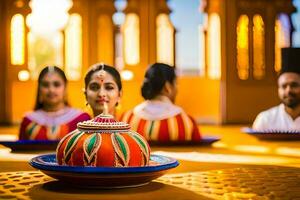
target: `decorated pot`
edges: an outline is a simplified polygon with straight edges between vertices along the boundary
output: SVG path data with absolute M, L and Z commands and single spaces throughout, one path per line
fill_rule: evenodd
M 57 147 L 56 154 L 57 161 L 59 165 L 82 166 L 95 166 L 116 167 L 139 166 L 145 166 L 149 164 L 150 152 L 150 147 L 144 138 L 136 132 L 130 130 L 130 125 L 123 122 L 118 122 L 110 115 L 106 114 L 102 114 L 93 119 L 78 123 L 77 125 L 77 129 L 67 135 L 63 138 L 61 140 Z

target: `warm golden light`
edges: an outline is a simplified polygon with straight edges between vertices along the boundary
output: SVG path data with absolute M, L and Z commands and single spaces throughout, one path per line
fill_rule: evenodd
M 10 149 L 6 148 L 8 149 L 0 149 L 0 161 L 4 161 L 17 162 L 23 161 L 27 162 L 33 158 L 34 157 L 38 156 L 40 154 L 26 153 L 12 153 Z
M 253 75 L 255 79 L 262 79 L 265 75 L 265 36 L 264 23 L 262 17 L 259 15 L 255 15 L 253 18 Z
M 30 77 L 30 75 L 28 71 L 26 70 L 21 70 L 20 72 L 19 70 L 18 76 L 18 80 L 21 81 L 28 81 Z
M 134 75 L 132 71 L 128 70 L 124 70 L 120 72 L 122 73 L 121 74 L 122 80 L 128 81 L 133 79 Z
M 248 30 L 249 20 L 247 15 L 241 15 L 238 21 L 237 26 L 237 63 L 238 77 L 243 80 L 244 80 L 248 79 L 249 75 L 249 49 L 248 34 L 249 34 Z
M 279 17 L 281 17 L 282 20 L 283 18 L 283 22 L 288 22 L 289 20 L 289 16 L 285 14 L 281 14 L 276 20 L 275 25 L 275 61 L 274 68 L 276 72 L 279 72 L 281 69 L 281 48 L 288 47 L 290 46 L 290 31 L 289 27 L 286 27 L 282 22 Z
M 279 165 L 286 166 L 293 165 L 295 162 L 295 158 L 290 158 L 278 156 L 254 155 L 249 155 L 227 154 L 217 154 L 211 153 L 189 152 L 172 152 L 160 151 L 153 152 L 153 155 L 154 154 L 167 156 L 181 160 L 191 161 L 196 162 L 204 162 L 225 163 L 239 164 L 270 165 Z
M 49 38 L 45 38 L 32 32 L 28 32 L 28 67 L 30 71 L 31 76 L 33 79 L 37 79 L 38 75 L 42 68 L 46 66 L 51 65 L 63 66 L 64 57 L 63 44 L 64 40 L 63 35 L 61 32 L 56 32 L 51 35 L 53 36 Z
M 69 16 L 68 11 L 72 6 L 72 0 L 31 0 L 30 5 L 32 12 L 26 17 L 26 22 L 30 30 L 28 34 L 28 66 L 32 78 L 36 79 L 38 75 L 42 68 L 46 66 L 51 65 L 63 66 L 64 62 L 64 54 L 66 53 L 66 49 L 64 49 L 64 36 L 62 32 L 67 24 Z
M 126 15 L 123 32 L 124 36 L 124 50 L 125 60 L 126 64 L 131 65 L 135 65 L 139 63 L 140 59 L 140 33 L 139 28 L 140 28 L 138 15 L 133 13 L 130 13 Z
M 219 79 L 221 76 L 221 30 L 220 17 L 217 13 L 213 13 L 209 15 L 208 30 L 208 54 L 209 52 L 208 59 L 208 74 L 209 78 L 214 79 Z
M 264 146 L 256 145 L 236 145 L 231 148 L 237 151 L 243 152 L 260 153 L 267 154 L 265 153 L 270 153 L 270 148 Z
M 13 16 L 11 20 L 11 32 L 10 30 L 11 35 L 11 39 L 10 43 L 11 47 L 11 64 L 14 65 L 23 65 L 25 61 L 24 59 L 25 57 L 25 32 L 25 25 L 24 18 L 21 14 L 17 14 Z
M 0 141 L 14 141 L 18 140 L 18 136 L 13 134 L 0 134 Z
M 281 68 L 281 56 L 280 41 L 282 29 L 281 25 L 280 20 L 277 19 L 275 23 L 275 59 L 274 68 L 276 72 L 279 72 Z
M 30 2 L 30 6 L 32 10 L 32 13 L 27 17 L 26 22 L 27 24 L 30 28 L 33 33 L 40 35 L 45 35 L 50 34 L 57 31 L 63 30 L 68 21 L 68 11 L 72 6 L 72 0 L 50 0 L 52 1 L 46 0 L 31 0 Z
M 170 65 L 173 66 L 174 64 L 174 29 L 167 14 L 159 14 L 156 20 L 156 29 L 157 27 L 156 33 L 157 41 L 156 39 L 157 55 L 157 62 L 165 63 Z
M 296 157 L 300 157 L 300 148 L 290 147 L 277 147 L 275 150 L 275 152 L 279 155 L 292 156 Z
M 69 80 L 79 80 L 81 76 L 82 60 L 82 19 L 80 15 L 78 14 L 72 14 L 70 17 L 69 22 L 65 30 L 65 69 L 66 75 Z

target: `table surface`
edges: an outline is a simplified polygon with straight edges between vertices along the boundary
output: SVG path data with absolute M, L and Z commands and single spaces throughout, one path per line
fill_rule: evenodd
M 174 200 L 179 199 L 294 199 L 300 199 L 300 145 L 299 141 L 261 141 L 252 136 L 240 132 L 241 127 L 237 126 L 221 127 L 216 126 L 214 127 L 201 127 L 202 132 L 206 135 L 216 135 L 222 137 L 220 141 L 215 143 L 211 146 L 152 146 L 152 153 L 173 157 L 179 160 L 180 164 L 177 168 L 173 169 L 167 174 L 141 187 L 120 189 L 89 189 L 75 188 L 64 184 L 54 179 L 31 167 L 28 162 L 31 158 L 48 152 L 10 152 L 7 148 L 0 145 L 0 199 L 122 199 L 170 199 Z

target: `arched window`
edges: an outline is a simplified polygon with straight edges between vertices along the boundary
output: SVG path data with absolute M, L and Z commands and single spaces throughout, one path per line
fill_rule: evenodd
M 11 47 L 11 64 L 14 65 L 23 65 L 25 61 L 25 36 L 25 28 L 24 17 L 20 14 L 16 14 L 12 17 L 11 22 L 11 39 L 10 43 Z
M 277 18 L 275 24 L 275 62 L 274 69 L 277 73 L 278 72 L 281 70 L 281 48 L 290 46 L 290 33 L 291 29 L 289 21 L 289 16 L 285 14 L 279 14 Z
M 254 15 L 253 20 L 253 77 L 256 79 L 261 79 L 264 77 L 265 73 L 265 36 L 264 23 L 262 17 L 259 15 Z
M 125 62 L 129 65 L 135 65 L 139 63 L 140 61 L 140 45 L 139 38 L 140 40 L 140 35 L 139 26 L 140 28 L 139 21 L 139 16 L 134 13 L 130 13 L 126 15 L 126 17 L 124 25 L 124 32 L 123 30 L 124 36 L 124 48 Z
M 46 37 L 39 35 L 35 34 L 34 32 L 30 31 L 28 34 L 28 66 L 31 76 L 33 79 L 37 79 L 38 75 L 42 68 L 49 65 L 55 65 L 61 67 L 63 66 L 64 57 L 63 56 L 63 44 L 64 40 L 62 32 L 58 32 L 51 34 L 51 37 Z
M 31 0 L 30 5 L 32 12 L 26 17 L 26 22 L 30 30 L 27 36 L 28 44 L 28 66 L 31 76 L 31 78 L 36 79 L 39 73 L 43 67 L 51 65 L 56 65 L 63 68 L 64 63 L 67 62 L 70 64 L 70 60 L 66 61 L 63 53 L 68 53 L 69 49 L 67 46 L 65 50 L 65 40 L 63 32 L 68 21 L 69 17 L 68 11 L 72 6 L 72 0 L 53 0 L 49 1 L 45 0 Z
M 249 19 L 247 15 L 241 15 L 237 23 L 237 31 L 236 29 L 237 35 L 237 66 L 238 76 L 241 80 L 245 80 L 248 79 L 249 75 L 249 33 L 248 29 L 249 23 Z
M 220 17 L 217 13 L 213 13 L 209 15 L 208 28 L 208 74 L 209 78 L 214 79 L 219 79 L 221 76 L 221 30 Z
M 171 23 L 167 14 L 161 14 L 157 16 L 156 23 L 157 30 L 156 31 L 156 35 L 157 39 L 156 43 L 157 51 L 157 62 L 165 63 L 173 66 L 174 64 L 174 29 Z
M 69 80 L 78 80 L 81 78 L 82 60 L 82 17 L 78 14 L 75 13 L 70 16 L 68 25 L 67 26 L 65 30 L 65 69 L 66 75 Z

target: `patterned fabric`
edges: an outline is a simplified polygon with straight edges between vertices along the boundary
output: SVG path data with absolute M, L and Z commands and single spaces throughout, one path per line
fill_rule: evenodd
M 71 108 L 67 108 L 60 111 L 53 113 L 48 113 L 44 111 L 40 110 L 33 112 L 27 114 L 23 119 L 20 128 L 19 139 L 24 140 L 58 140 L 62 138 L 67 134 L 77 128 L 77 123 L 83 121 L 90 119 L 90 116 L 86 113 L 82 112 L 79 110 Z
M 126 112 L 122 115 L 120 121 L 128 122 L 131 126 L 131 129 L 139 133 L 149 141 L 157 141 L 161 142 L 176 141 L 201 141 L 201 136 L 199 131 L 197 125 L 193 119 L 185 113 L 183 112 L 180 113 L 168 118 L 156 120 L 150 120 L 144 119 L 137 114 L 133 110 Z
M 93 132 L 89 133 L 76 129 L 76 130 L 65 136 L 60 142 L 57 148 L 57 160 L 60 165 L 81 166 L 97 166 L 116 167 L 139 166 L 145 166 L 149 164 L 150 152 L 150 148 L 145 139 L 138 134 L 132 131 L 107 133 L 105 132 L 101 133 Z

